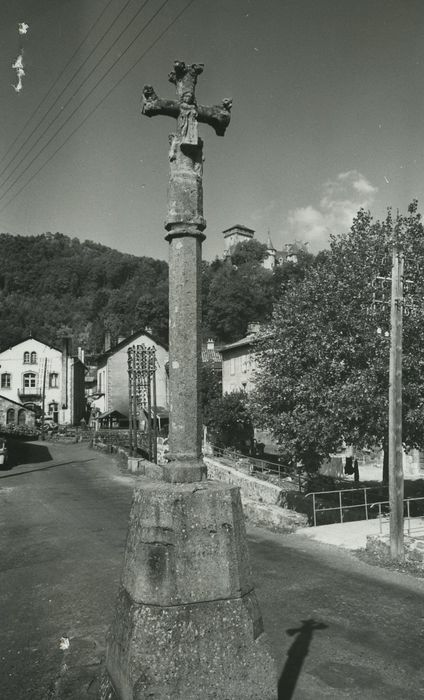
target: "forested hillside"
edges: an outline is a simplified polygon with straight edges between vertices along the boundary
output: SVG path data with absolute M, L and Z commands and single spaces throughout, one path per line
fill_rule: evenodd
M 166 262 L 122 253 L 92 241 L 81 242 L 59 233 L 47 234 L 36 236 L 14 236 L 7 234 L 0 234 L 0 349 L 4 348 L 19 341 L 30 333 L 44 341 L 54 344 L 65 329 L 73 336 L 74 346 L 81 345 L 90 353 L 100 352 L 103 346 L 105 330 L 109 330 L 113 338 L 147 326 L 162 340 L 167 341 L 168 293 L 168 266 Z
M 31 334 L 43 341 L 55 344 L 64 332 L 72 337 L 74 350 L 81 345 L 88 354 L 97 354 L 103 350 L 105 330 L 110 332 L 112 341 L 149 326 L 156 337 L 166 343 L 168 339 L 168 264 L 164 261 L 126 254 L 91 241 L 82 242 L 59 233 L 34 236 L 0 235 L 0 351 Z M 300 252 L 298 263 L 286 263 L 273 271 L 264 269 L 262 262 L 266 253 L 266 246 L 254 240 L 236 245 L 230 256 L 203 263 L 202 274 L 203 318 L 203 338 L 211 337 L 220 342 L 231 342 L 245 336 L 249 322 L 270 319 L 274 302 L 284 291 L 289 280 L 302 278 L 306 269 L 313 264 L 314 256 Z

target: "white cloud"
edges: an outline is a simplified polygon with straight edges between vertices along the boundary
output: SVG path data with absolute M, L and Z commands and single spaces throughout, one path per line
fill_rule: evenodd
M 378 189 L 369 182 L 366 177 L 356 170 L 351 170 L 346 172 L 339 173 L 334 180 L 325 182 L 322 188 L 322 195 L 318 206 L 307 205 L 290 211 L 287 218 L 289 238 L 298 240 L 309 241 L 312 250 L 318 250 L 327 245 L 330 233 L 341 233 L 349 229 L 353 220 L 360 208 L 369 209 L 373 202 Z

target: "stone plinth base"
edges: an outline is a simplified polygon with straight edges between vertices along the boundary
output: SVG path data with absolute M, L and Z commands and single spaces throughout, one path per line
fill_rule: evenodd
M 159 700 L 277 700 L 277 685 L 274 665 L 267 650 L 261 615 L 252 585 L 239 488 L 228 485 L 202 482 L 197 484 L 150 484 L 136 488 L 131 513 L 123 574 L 113 623 L 108 637 L 106 666 L 107 674 L 102 684 L 101 700 L 143 700 L 148 698 Z

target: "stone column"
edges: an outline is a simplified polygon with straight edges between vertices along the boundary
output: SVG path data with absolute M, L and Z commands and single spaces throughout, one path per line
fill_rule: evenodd
M 168 215 L 164 226 L 169 234 L 165 237 L 169 242 L 169 303 L 170 401 L 169 468 L 164 470 L 165 479 L 179 482 L 200 480 L 206 476 L 206 469 L 200 461 L 202 423 L 200 405 L 201 339 L 201 249 L 206 223 L 203 216 L 202 161 L 202 143 L 200 139 L 197 146 L 184 146 L 176 135 L 170 135 L 170 173 L 168 191 Z

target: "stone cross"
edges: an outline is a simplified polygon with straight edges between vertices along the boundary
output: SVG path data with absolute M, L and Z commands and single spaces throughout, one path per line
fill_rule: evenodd
M 165 479 L 178 482 L 202 480 L 205 476 L 205 468 L 200 460 L 202 427 L 200 411 L 201 333 L 201 244 L 205 237 L 203 233 L 207 223 L 203 217 L 203 144 L 198 135 L 198 123 L 208 124 L 222 137 L 230 121 L 231 100 L 226 99 L 219 105 L 209 107 L 198 104 L 195 95 L 197 78 L 203 71 L 203 64 L 187 64 L 177 60 L 168 80 L 176 86 L 177 100 L 166 100 L 159 98 L 151 86 L 144 86 L 142 113 L 149 117 L 160 115 L 176 118 L 176 131 L 169 136 L 170 146 L 169 154 L 170 168 L 168 192 L 168 213 L 165 226 L 170 247 L 169 263 L 170 403 L 169 468 L 164 468 Z
M 230 118 L 230 103 L 208 108 L 197 105 L 194 90 L 202 66 L 177 62 L 170 78 L 177 88 L 178 100 L 161 101 L 150 88 L 145 88 L 143 112 L 149 116 L 162 113 L 177 119 L 176 133 L 171 136 L 168 214 L 165 226 L 170 247 L 169 270 L 170 302 L 170 463 L 161 469 L 153 465 L 145 465 L 145 473 L 152 480 L 141 481 L 134 490 L 123 570 L 113 623 L 108 636 L 105 673 L 100 686 L 100 700 L 144 700 L 148 698 L 183 700 L 229 698 L 235 700 L 278 700 L 274 664 L 267 650 L 262 620 L 252 581 L 239 486 L 204 479 L 207 471 L 201 459 L 201 421 L 199 408 L 200 368 L 200 311 L 201 247 L 205 225 L 202 207 L 202 143 L 197 132 L 199 122 L 208 123 L 222 136 Z
M 165 100 L 158 97 L 152 86 L 146 85 L 143 90 L 143 102 L 142 113 L 149 117 L 161 115 L 177 118 L 177 136 L 182 136 L 182 144 L 192 144 L 197 145 L 197 122 L 208 124 L 213 127 L 217 135 L 223 136 L 230 121 L 231 100 L 225 98 L 220 105 L 209 107 L 197 104 L 195 96 L 195 90 L 197 82 L 197 76 L 203 72 L 204 64 L 195 64 L 187 65 L 183 62 L 174 61 L 174 69 L 169 75 L 169 81 L 176 86 L 178 100 Z

